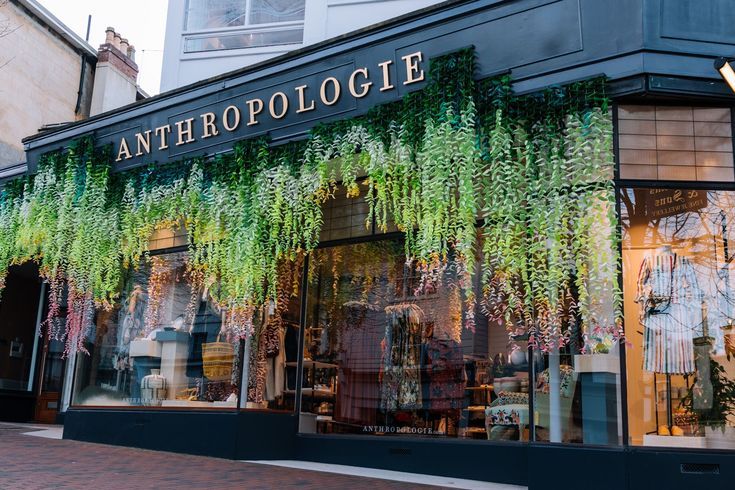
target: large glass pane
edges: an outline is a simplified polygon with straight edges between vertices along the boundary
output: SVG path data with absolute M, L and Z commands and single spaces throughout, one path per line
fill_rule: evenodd
M 305 0 L 251 0 L 250 15 L 250 24 L 260 24 L 304 20 L 305 6 Z
M 246 16 L 246 0 L 188 0 L 186 10 L 185 31 L 193 30 L 241 26 L 245 24 Z
M 450 437 L 508 439 L 517 440 L 527 434 L 528 416 L 528 368 L 524 350 L 511 352 L 505 329 L 492 325 L 479 313 L 473 330 L 464 327 L 461 290 L 457 285 L 457 264 L 451 259 L 432 276 L 421 274 L 415 266 L 406 264 L 403 245 L 398 241 L 379 241 L 316 250 L 310 260 L 304 354 L 304 376 L 300 430 L 304 432 L 365 434 L 385 436 Z
M 709 191 L 698 189 L 658 189 L 628 188 L 621 191 L 623 238 L 623 267 L 625 314 L 627 337 L 632 346 L 627 352 L 629 422 L 631 443 L 640 445 L 719 448 L 735 448 L 735 328 L 733 324 L 735 302 L 732 241 L 733 237 L 735 193 L 727 191 Z
M 202 37 L 185 37 L 184 52 L 201 52 L 208 51 L 260 47 L 287 44 L 294 44 L 303 42 L 303 28 L 297 28 L 295 29 L 286 29 L 270 31 L 249 32 L 233 34 L 221 35 Z
M 88 332 L 85 345 L 90 354 L 79 354 L 73 405 L 112 406 L 215 407 L 233 408 L 237 406 L 239 375 L 237 364 L 238 341 L 230 342 L 222 330 L 221 311 L 209 296 L 207 288 L 193 287 L 186 272 L 185 253 L 152 256 L 148 263 L 131 272 L 123 290 L 118 307 L 111 311 L 99 311 Z
M 6 282 L 6 286 L 2 293 L 2 300 L 0 304 L 0 390 L 8 390 L 31 391 L 33 387 L 33 374 L 36 357 L 34 347 L 38 345 L 36 330 L 38 318 L 38 303 L 40 296 L 42 284 L 38 277 L 38 267 L 32 263 L 28 263 L 21 266 L 10 267 Z
M 301 261 L 282 263 L 279 268 L 279 295 L 278 300 L 256 311 L 253 318 L 254 332 L 245 342 L 244 379 L 248 380 L 246 395 L 243 399 L 242 408 L 261 409 L 294 410 L 297 381 L 297 368 L 299 348 L 300 282 L 303 271 Z
M 622 443 L 622 412 L 620 386 L 619 323 L 618 313 L 615 308 L 615 292 L 617 288 L 617 251 L 611 238 L 614 230 L 610 218 L 613 214 L 613 204 L 600 195 L 595 205 L 588 207 L 587 212 L 594 224 L 584 255 L 592 259 L 583 263 L 587 267 L 585 285 L 586 298 L 581 298 L 576 282 L 571 285 L 560 313 L 560 321 L 566 334 L 563 342 L 547 342 L 543 353 L 539 351 L 534 353 L 534 406 L 535 440 L 547 442 L 580 443 L 602 445 L 618 445 Z M 585 301 L 585 307 L 578 306 L 581 301 Z

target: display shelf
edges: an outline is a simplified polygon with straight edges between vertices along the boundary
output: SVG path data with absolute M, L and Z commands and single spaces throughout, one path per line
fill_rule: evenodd
M 335 395 L 334 391 L 321 389 L 311 388 L 302 388 L 302 395 L 311 396 L 319 396 L 324 397 L 333 396 Z M 284 391 L 284 393 L 289 394 L 295 394 L 295 390 L 289 389 Z
M 493 385 L 491 384 L 485 384 L 487 385 L 473 386 L 469 386 L 464 389 L 468 390 L 493 390 Z
M 706 448 L 707 446 L 705 437 L 693 436 L 662 436 L 654 434 L 646 434 L 643 438 L 643 445 L 646 446 L 671 447 L 690 448 Z
M 223 407 L 232 408 L 237 408 L 237 401 L 217 401 L 213 402 L 194 400 L 163 400 L 160 407 L 176 407 L 199 408 Z
M 323 362 L 319 361 L 305 360 L 303 362 L 303 367 L 307 369 L 335 369 L 339 367 L 337 364 Z M 294 361 L 292 362 L 287 362 L 286 365 L 288 367 L 297 367 L 299 363 Z

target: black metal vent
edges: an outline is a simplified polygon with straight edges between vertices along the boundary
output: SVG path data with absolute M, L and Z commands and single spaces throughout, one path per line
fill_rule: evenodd
M 720 469 L 719 464 L 701 463 L 682 463 L 680 470 L 682 474 L 720 474 Z
M 389 454 L 396 455 L 409 455 L 413 452 L 408 448 L 404 448 L 396 447 L 394 448 L 390 448 L 389 450 Z

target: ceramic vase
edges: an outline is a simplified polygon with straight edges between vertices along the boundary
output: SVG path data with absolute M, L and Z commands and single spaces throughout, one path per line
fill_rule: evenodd
M 144 377 L 141 381 L 141 401 L 143 405 L 152 406 L 160 406 L 167 395 L 167 381 L 165 377 L 161 375 L 159 369 L 152 369 L 150 374 Z

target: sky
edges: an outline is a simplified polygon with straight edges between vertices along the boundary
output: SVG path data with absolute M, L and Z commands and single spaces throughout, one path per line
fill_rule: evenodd
M 86 35 L 88 15 L 92 15 L 89 43 L 96 49 L 105 40 L 105 29 L 109 26 L 113 27 L 136 48 L 136 62 L 139 67 L 138 85 L 150 95 L 159 94 L 161 69 L 163 51 L 168 0 L 38 0 L 42 5 L 83 39 Z

